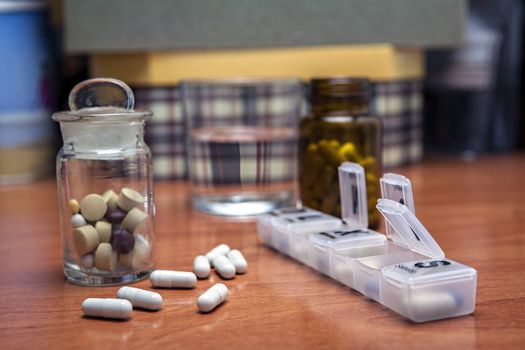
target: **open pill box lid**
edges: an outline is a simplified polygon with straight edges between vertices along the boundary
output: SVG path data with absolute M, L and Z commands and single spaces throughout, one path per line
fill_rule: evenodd
M 412 190 L 411 181 L 406 177 L 402 175 L 391 173 L 386 173 L 380 178 L 381 197 L 392 200 L 405 205 L 411 212 L 415 214 L 415 207 Z M 386 226 L 386 235 L 390 238 L 394 229 L 387 221 Z
M 412 189 L 411 182 L 408 178 L 402 175 L 393 173 L 386 173 L 381 177 L 380 181 L 381 191 L 382 197 L 398 202 L 407 206 L 410 211 L 415 214 L 415 206 L 414 202 Z
M 346 224 L 350 230 L 359 229 L 363 229 L 364 230 L 368 228 L 368 211 L 365 173 L 364 169 L 360 164 L 349 162 L 343 162 L 338 168 L 339 183 L 340 187 L 341 213 L 342 219 Z
M 391 224 L 394 229 L 390 237 L 393 241 L 408 248 L 416 253 L 436 259 L 440 259 L 444 258 L 444 253 L 437 243 L 426 229 L 413 213 L 404 205 L 392 200 L 386 199 L 379 199 L 376 207 L 381 213 L 389 224 Z

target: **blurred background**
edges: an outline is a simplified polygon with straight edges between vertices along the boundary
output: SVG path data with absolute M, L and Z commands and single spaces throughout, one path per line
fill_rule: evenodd
M 155 179 L 184 179 L 188 177 L 185 117 L 181 107 L 180 82 L 187 79 L 228 78 L 236 77 L 299 78 L 304 84 L 304 111 L 309 110 L 308 83 L 311 78 L 340 76 L 367 77 L 371 80 L 370 110 L 382 120 L 382 155 L 384 168 L 415 163 L 434 156 L 450 156 L 472 161 L 482 154 L 515 152 L 525 147 L 525 118 L 521 104 L 523 93 L 523 2 L 519 0 L 396 0 L 325 0 L 208 1 L 160 0 L 92 0 L 0 1 L 0 185 L 10 185 L 53 176 L 55 154 L 62 144 L 59 128 L 51 119 L 51 112 L 68 109 L 67 95 L 75 84 L 87 78 L 103 76 L 121 79 L 134 89 L 137 107 L 153 111 L 154 117 L 146 127 L 146 138 L 154 157 Z

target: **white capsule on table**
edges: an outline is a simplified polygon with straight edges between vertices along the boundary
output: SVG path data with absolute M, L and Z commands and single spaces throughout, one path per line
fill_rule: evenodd
M 150 281 L 154 287 L 169 288 L 194 288 L 196 284 L 197 278 L 195 274 L 191 272 L 178 271 L 166 270 L 154 270 L 150 275 Z
M 228 289 L 225 285 L 221 283 L 215 284 L 198 297 L 197 301 L 197 305 L 200 311 L 206 313 L 211 311 L 226 300 L 228 296 Z
M 239 250 L 235 249 L 228 252 L 227 257 L 232 263 L 234 266 L 237 274 L 242 274 L 246 272 L 248 264 L 242 253 Z
M 82 308 L 84 315 L 92 317 L 112 318 L 117 319 L 129 319 L 132 309 L 132 304 L 128 300 L 111 298 L 87 298 L 82 304 Z
M 202 255 L 200 255 L 195 258 L 194 263 L 194 271 L 197 277 L 202 279 L 208 277 L 210 273 L 211 268 L 210 263 L 206 257 Z
M 225 255 L 230 251 L 230 247 L 228 245 L 224 244 L 221 244 L 215 247 L 206 254 L 206 257 L 212 266 L 213 266 L 213 260 L 216 256 L 221 255 Z
M 70 222 L 73 227 L 76 228 L 87 225 L 87 223 L 83 216 L 82 215 L 77 213 L 71 216 Z
M 235 267 L 233 264 L 226 256 L 222 255 L 219 255 L 214 258 L 213 263 L 214 266 L 216 270 L 222 278 L 227 279 L 231 279 L 235 277 L 236 271 Z
M 135 307 L 151 310 L 158 310 L 162 307 L 163 300 L 162 296 L 158 293 L 137 288 L 124 286 L 120 288 L 117 292 L 117 298 L 122 299 L 128 300 Z

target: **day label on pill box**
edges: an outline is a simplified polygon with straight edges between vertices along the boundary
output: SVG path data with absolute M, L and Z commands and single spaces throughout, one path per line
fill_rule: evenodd
M 409 263 L 402 263 L 394 265 L 397 270 L 405 274 L 416 275 L 421 275 L 440 271 L 444 269 L 448 269 L 453 263 L 447 260 L 430 260 L 426 261 L 420 261 Z
M 281 209 L 275 210 L 271 212 L 270 211 L 270 215 L 275 216 L 287 215 L 296 214 L 301 214 L 306 213 L 306 209 L 304 208 L 285 208 Z
M 363 229 L 355 229 L 353 230 L 345 230 L 323 231 L 314 234 L 318 238 L 329 241 L 335 241 L 341 239 L 355 238 L 369 235 L 370 231 Z
M 310 215 L 301 215 L 296 217 L 284 218 L 285 221 L 289 223 L 297 223 L 302 222 L 300 223 L 315 221 L 325 219 L 325 216 L 320 214 L 312 214 Z

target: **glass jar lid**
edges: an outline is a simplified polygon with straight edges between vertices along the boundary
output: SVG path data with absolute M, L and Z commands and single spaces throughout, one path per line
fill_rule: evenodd
M 96 78 L 86 80 L 79 83 L 71 91 L 69 97 L 69 103 L 70 111 L 61 111 L 53 114 L 52 119 L 59 122 L 70 121 L 92 121 L 103 122 L 126 121 L 139 121 L 148 119 L 153 113 L 146 111 L 134 110 L 134 96 L 130 87 L 120 80 L 108 78 Z

